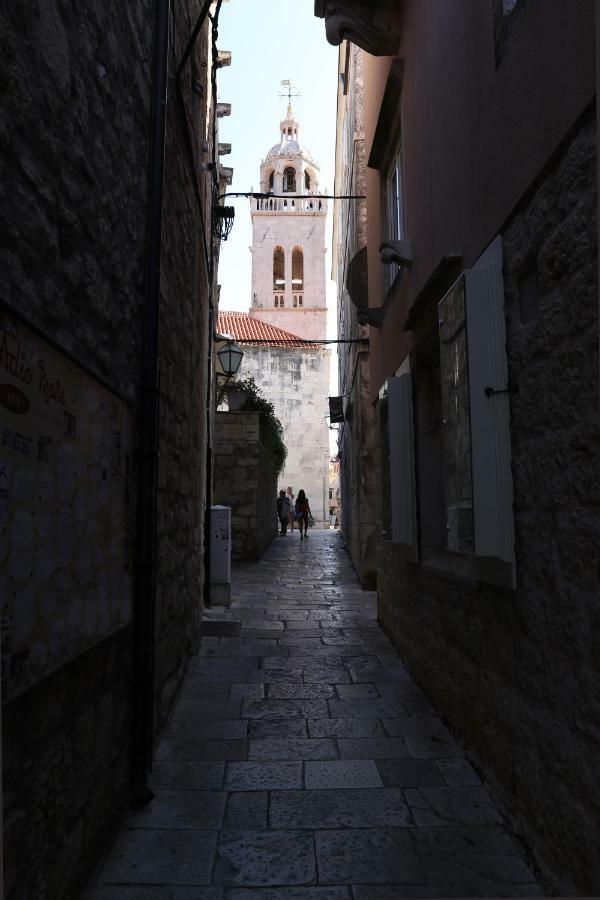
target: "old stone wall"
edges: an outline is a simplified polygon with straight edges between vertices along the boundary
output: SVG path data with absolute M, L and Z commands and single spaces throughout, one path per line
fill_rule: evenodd
M 380 546 L 379 617 L 413 673 L 469 747 L 515 829 L 530 848 L 552 894 L 593 894 L 600 881 L 600 793 L 597 781 L 597 743 L 600 730 L 600 656 L 597 639 L 599 619 L 600 473 L 595 119 L 590 115 L 520 206 L 503 232 L 509 380 L 519 391 L 510 399 L 517 568 L 517 592 L 447 578 L 427 568 L 403 562 L 390 544 Z
M 244 355 L 240 369 L 240 377 L 252 376 L 265 398 L 273 404 L 276 414 L 283 426 L 284 442 L 288 452 L 284 471 L 279 477 L 279 489 L 291 485 L 295 496 L 302 487 L 308 497 L 314 518 L 319 525 L 329 527 L 328 501 L 329 441 L 328 421 L 329 353 L 324 349 L 281 348 L 253 345 L 243 345 Z
M 344 397 L 345 421 L 339 428 L 341 503 L 341 530 L 354 566 L 363 586 L 373 587 L 376 580 L 376 534 L 375 519 L 376 497 L 380 483 L 375 476 L 376 442 L 375 419 L 371 399 L 369 358 L 366 344 L 341 344 L 338 349 L 338 363 L 340 394 Z M 364 106 L 362 50 L 351 45 L 347 79 L 348 96 L 342 121 L 338 123 L 338 160 L 336 170 L 336 194 L 362 196 L 366 195 L 366 169 L 364 131 Z M 335 212 L 337 219 L 336 278 L 338 297 L 338 330 L 341 338 L 355 340 L 367 337 L 368 329 L 358 323 L 357 307 L 352 303 L 346 287 L 348 267 L 355 255 L 367 244 L 366 205 L 364 201 L 337 201 Z
M 125 398 L 138 422 L 142 336 L 153 9 L 141 0 L 125 4 L 87 0 L 79 4 L 53 0 L 23 5 L 5 4 L 0 12 L 3 49 L 0 82 L 0 218 L 4 237 L 0 253 L 0 299 Z M 4 798 L 7 897 L 70 897 L 85 878 L 114 819 L 128 806 L 131 766 L 133 629 L 130 624 L 46 678 L 3 708 Z M 160 350 L 161 396 L 158 520 L 159 537 L 155 683 L 157 729 L 165 719 L 196 636 L 202 587 L 207 315 L 207 281 L 201 244 L 200 214 L 195 205 L 182 132 L 170 88 L 167 121 L 163 266 Z M 185 72 L 184 91 L 193 136 L 204 137 L 207 94 L 206 54 L 208 37 L 205 27 L 194 61 Z M 171 74 L 200 9 L 200 0 L 185 0 L 172 27 Z M 131 508 L 136 506 L 138 437 L 128 476 Z M 132 515 L 131 559 L 137 559 Z
M 215 428 L 214 498 L 215 504 L 227 506 L 232 510 L 231 527 L 232 557 L 234 561 L 259 560 L 277 532 L 276 492 L 277 486 L 275 469 L 261 442 L 260 433 L 259 412 L 241 412 L 216 413 Z

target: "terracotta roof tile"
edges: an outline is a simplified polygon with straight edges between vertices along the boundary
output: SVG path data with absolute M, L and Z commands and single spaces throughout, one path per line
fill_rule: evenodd
M 240 343 L 251 341 L 269 346 L 280 347 L 301 347 L 305 349 L 317 349 L 319 345 L 301 340 L 298 336 L 253 317 L 248 313 L 228 311 L 220 311 L 218 317 L 218 332 L 222 334 L 230 334 Z

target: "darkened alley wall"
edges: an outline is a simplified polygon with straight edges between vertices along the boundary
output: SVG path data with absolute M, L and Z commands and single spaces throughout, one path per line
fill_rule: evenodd
M 558 0 L 524 0 L 499 26 L 491 4 L 405 1 L 397 4 L 402 27 L 394 82 L 390 61 L 365 57 L 365 133 L 370 170 L 367 174 L 370 306 L 386 305 L 383 325 L 370 331 L 372 401 L 403 364 L 411 379 L 415 462 L 413 473 L 417 510 L 412 562 L 397 545 L 381 540 L 378 572 L 379 618 L 411 670 L 443 714 L 464 739 L 515 828 L 532 851 L 551 893 L 594 895 L 600 883 L 600 793 L 595 772 L 600 715 L 600 661 L 597 644 L 600 516 L 598 510 L 600 451 L 598 372 L 598 325 L 596 145 L 593 2 L 567 7 Z M 516 590 L 494 586 L 493 577 L 469 567 L 472 560 L 486 562 L 474 539 L 472 552 L 452 548 L 443 533 L 450 530 L 450 501 L 444 497 L 444 462 L 465 462 L 459 451 L 444 458 L 440 366 L 441 326 L 438 305 L 455 279 L 472 267 L 498 235 L 502 240 L 508 383 L 493 386 L 509 395 L 516 566 Z M 414 259 L 385 296 L 379 251 L 384 213 L 381 203 L 390 151 L 402 148 L 405 238 L 411 242 Z M 491 483 L 498 461 L 490 459 L 486 471 Z
M 499 787 L 496 797 L 535 854 L 552 889 L 563 894 L 592 893 L 600 882 L 600 796 L 596 774 L 597 736 L 600 725 L 600 656 L 597 640 L 600 607 L 598 597 L 600 430 L 598 423 L 598 342 L 595 117 L 589 116 L 503 231 L 510 384 L 518 385 L 518 393 L 511 399 L 514 499 L 518 588 L 514 593 L 480 583 L 471 585 L 401 560 L 392 545 L 382 543 L 379 576 L 379 615 L 414 675 L 461 736 L 492 783 Z
M 59 0 L 41 0 L 25 4 L 4 4 L 0 16 L 3 52 L 0 64 L 0 218 L 3 235 L 0 257 L 1 337 L 14 338 L 13 322 L 19 322 L 30 348 L 38 340 L 83 364 L 72 396 L 85 396 L 101 381 L 124 413 L 131 429 L 131 446 L 112 441 L 114 468 L 86 469 L 91 498 L 115 490 L 128 511 L 124 521 L 103 521 L 100 534 L 92 505 L 75 511 L 79 484 L 47 504 L 48 532 L 62 533 L 62 557 L 46 556 L 43 582 L 34 555 L 31 574 L 16 585 L 8 557 L 0 553 L 0 592 L 3 598 L 3 690 L 23 665 L 32 677 L 6 699 L 3 712 L 5 890 L 7 898 L 73 896 L 91 869 L 114 822 L 128 805 L 131 783 L 133 660 L 132 600 L 136 555 L 135 531 L 149 140 L 153 5 L 139 0 L 129 3 Z M 155 728 L 164 723 L 196 638 L 203 585 L 202 547 L 205 488 L 208 285 L 200 218 L 190 179 L 183 134 L 174 103 L 173 74 L 202 5 L 199 0 L 185 0 L 171 23 L 161 298 L 158 559 L 155 672 Z M 194 142 L 210 136 L 206 126 L 210 97 L 206 25 L 182 84 Z M 84 551 L 101 568 L 105 538 L 117 555 L 121 584 L 87 582 L 81 574 Z M 29 433 L 25 415 L 17 430 L 13 413 L 0 407 L 0 434 Z M 83 464 L 81 436 L 73 426 L 71 454 L 76 480 Z M 24 505 L 40 498 L 35 444 L 31 488 Z M 91 425 L 89 435 L 94 448 L 112 444 L 109 436 Z M 30 621 L 23 617 L 16 632 L 9 605 L 31 611 Z M 24 462 L 4 440 L 3 448 L 14 470 Z M 50 662 L 37 672 L 33 665 L 42 651 Z M 6 549 L 11 522 L 5 519 L 0 524 Z M 106 621 L 109 601 L 115 615 Z

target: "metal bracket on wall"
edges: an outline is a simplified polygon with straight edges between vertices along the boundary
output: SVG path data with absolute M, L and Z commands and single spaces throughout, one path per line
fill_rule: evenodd
M 498 394 L 509 394 L 514 395 L 518 393 L 518 386 L 508 386 L 503 389 L 497 389 L 487 386 L 484 390 L 485 395 L 489 398 L 493 395 Z

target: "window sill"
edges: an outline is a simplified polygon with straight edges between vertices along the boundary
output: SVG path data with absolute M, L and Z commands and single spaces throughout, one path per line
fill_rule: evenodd
M 472 555 L 450 551 L 437 547 L 423 547 L 421 555 L 421 564 L 425 570 L 462 583 L 475 586 L 477 582 L 475 559 Z
M 513 568 L 509 563 L 499 559 L 486 557 L 478 557 L 472 554 L 454 552 L 435 547 L 422 548 L 421 561 L 423 569 L 454 581 L 474 587 L 481 583 L 491 585 L 510 590 L 516 590 L 516 584 Z

